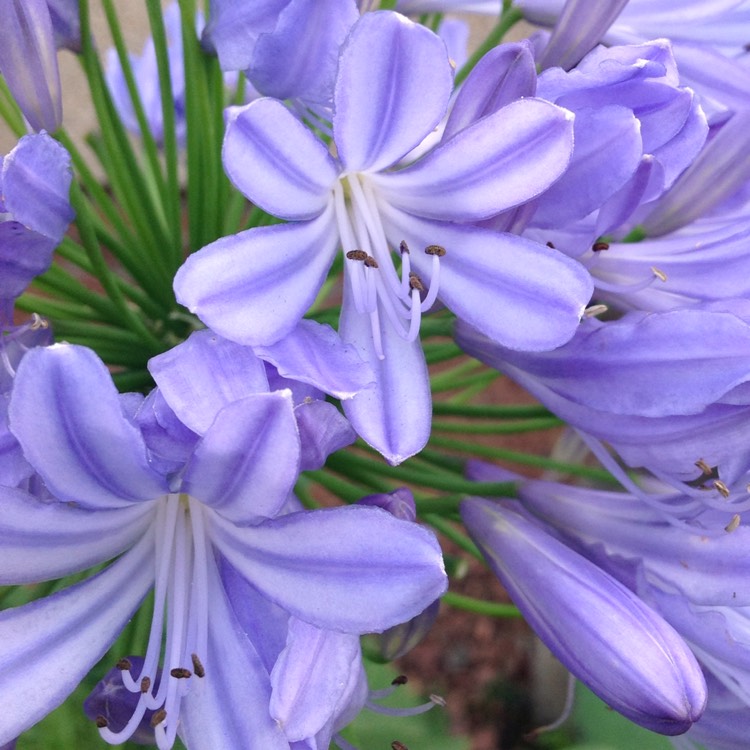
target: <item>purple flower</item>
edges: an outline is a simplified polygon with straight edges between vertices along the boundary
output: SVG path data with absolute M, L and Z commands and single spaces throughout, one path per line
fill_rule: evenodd
M 271 694 L 266 630 L 244 631 L 230 597 L 234 578 L 256 591 L 259 600 L 316 627 L 353 634 L 382 630 L 417 614 L 446 588 L 439 547 L 428 531 L 377 509 L 352 507 L 283 514 L 297 475 L 301 451 L 290 391 L 246 393 L 226 361 L 227 383 L 208 378 L 199 369 L 192 373 L 200 392 L 220 391 L 221 396 L 194 405 L 195 442 L 174 440 L 188 451 L 180 470 L 160 470 L 137 423 L 138 396 L 119 397 L 103 364 L 87 348 L 57 345 L 28 352 L 17 371 L 10 406 L 11 429 L 56 501 L 42 502 L 20 491 L 4 488 L 2 492 L 2 583 L 14 584 L 57 578 L 118 558 L 96 575 L 47 597 L 0 614 L 1 658 L 7 677 L 0 688 L 6 710 L 0 720 L 0 743 L 11 739 L 62 702 L 109 646 L 153 586 L 155 613 L 141 671 L 122 664 L 122 683 L 139 698 L 131 718 L 120 733 L 100 722 L 100 734 L 110 742 L 122 742 L 137 728 L 146 710 L 155 710 L 156 742 L 162 750 L 171 747 L 177 732 L 191 749 L 241 746 L 287 748 L 287 739 L 268 711 Z M 178 381 L 165 376 L 166 368 L 154 374 L 167 406 L 173 402 L 178 420 L 190 410 Z
M 706 700 L 705 681 L 693 654 L 682 639 L 658 614 L 618 581 L 559 541 L 524 513 L 520 504 L 469 498 L 462 503 L 461 514 L 469 532 L 527 620 L 560 661 L 609 705 L 633 721 L 654 731 L 671 735 L 684 733 L 702 714 Z
M 345 404 L 346 413 L 359 433 L 395 464 L 421 449 L 429 432 L 429 386 L 418 336 L 421 315 L 438 299 L 491 336 L 515 348 L 542 349 L 558 345 L 571 337 L 590 294 L 590 281 L 581 268 L 549 249 L 525 240 L 480 229 L 469 224 L 523 202 L 545 189 L 566 167 L 570 149 L 571 126 L 567 112 L 538 100 L 518 101 L 470 126 L 405 168 L 396 167 L 441 122 L 451 91 L 451 70 L 442 41 L 434 34 L 392 12 L 367 13 L 354 27 L 341 53 L 334 95 L 333 130 L 337 157 L 278 100 L 262 99 L 230 112 L 223 159 L 229 176 L 251 201 L 291 223 L 251 230 L 218 240 L 191 257 L 176 275 L 177 298 L 222 335 L 245 344 L 269 344 L 284 336 L 312 304 L 339 247 L 345 252 L 345 288 L 340 330 L 345 341 L 353 343 L 376 372 L 376 384 Z M 392 253 L 401 249 L 401 275 L 394 268 Z
M 62 122 L 62 106 L 60 82 L 50 11 L 46 0 L 1 0 L 0 5 L 0 16 L 4 20 L 0 26 L 0 71 L 7 83 L 10 90 L 32 128 L 37 131 L 44 130 L 55 132 Z

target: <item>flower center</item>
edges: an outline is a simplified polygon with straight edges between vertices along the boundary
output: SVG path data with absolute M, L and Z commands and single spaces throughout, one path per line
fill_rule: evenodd
M 425 288 L 423 280 L 411 271 L 410 250 L 404 241 L 400 242 L 401 268 L 400 278 L 393 262 L 392 250 L 387 240 L 382 224 L 375 193 L 363 175 L 353 174 L 345 176 L 334 188 L 334 202 L 340 237 L 346 258 L 345 265 L 355 308 L 358 313 L 369 315 L 375 349 L 379 358 L 384 359 L 380 322 L 381 315 L 385 315 L 392 328 L 405 340 L 412 341 L 418 337 L 422 313 L 430 309 L 436 300 L 439 286 L 440 257 L 445 256 L 445 249 L 438 245 L 429 245 L 424 251 L 433 258 L 429 289 L 422 298 Z
M 118 661 L 124 686 L 131 692 L 140 695 L 135 710 L 124 728 L 116 732 L 107 726 L 99 726 L 101 737 L 111 744 L 121 744 L 133 735 L 147 710 L 154 711 L 151 722 L 154 728 L 156 744 L 160 750 L 170 750 L 176 738 L 181 700 L 195 679 L 206 675 L 201 656 L 207 654 L 207 627 L 208 611 L 207 588 L 207 545 L 202 505 L 187 495 L 172 494 L 159 501 L 156 517 L 156 561 L 153 617 L 144 663 L 138 675 L 132 675 L 130 662 L 126 659 Z

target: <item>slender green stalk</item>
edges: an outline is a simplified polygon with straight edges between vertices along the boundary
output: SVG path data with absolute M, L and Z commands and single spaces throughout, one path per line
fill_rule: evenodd
M 541 418 L 534 418 L 522 421 L 509 421 L 501 423 L 485 423 L 463 422 L 459 423 L 436 420 L 432 424 L 433 431 L 451 432 L 477 434 L 513 434 L 545 430 L 554 428 L 564 425 L 563 421 L 555 417 L 543 417 Z
M 481 552 L 471 539 L 460 530 L 457 524 L 438 515 L 434 514 L 426 514 L 420 517 L 441 534 L 453 542 L 460 548 L 467 552 L 480 561 L 484 563 L 484 558 Z
M 442 596 L 442 601 L 452 607 L 472 612 L 476 614 L 486 615 L 503 618 L 520 618 L 522 615 L 514 604 L 491 602 L 486 601 L 448 591 Z
M 550 412 L 544 406 L 537 404 L 527 405 L 523 404 L 501 405 L 465 405 L 440 401 L 433 403 L 433 414 L 441 416 L 451 416 L 464 417 L 472 419 L 520 419 L 551 416 Z
M 522 12 L 516 7 L 504 8 L 501 16 L 498 22 L 486 38 L 457 73 L 455 77 L 455 85 L 458 86 L 463 82 L 479 61 L 487 52 L 499 44 L 510 29 L 523 18 Z

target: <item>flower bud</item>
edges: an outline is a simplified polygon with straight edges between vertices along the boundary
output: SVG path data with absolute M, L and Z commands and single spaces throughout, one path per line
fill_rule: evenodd
M 702 714 L 706 701 L 705 680 L 695 657 L 676 631 L 632 592 L 594 564 L 560 542 L 527 516 L 519 503 L 471 498 L 462 503 L 461 515 L 470 534 L 528 622 L 561 662 L 605 702 L 631 720 L 653 731 L 669 735 L 683 734 Z
M 35 131 L 46 130 L 53 133 L 60 126 L 62 119 L 61 88 L 51 16 L 46 0 L 0 0 L 0 16 L 3 20 L 0 26 L 0 70 L 29 124 Z

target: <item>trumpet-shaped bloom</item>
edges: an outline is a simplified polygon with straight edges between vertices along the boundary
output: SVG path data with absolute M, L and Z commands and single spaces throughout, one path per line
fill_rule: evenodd
M 543 349 L 560 345 L 573 334 L 590 293 L 590 280 L 579 266 L 546 247 L 514 236 L 494 233 L 469 224 L 528 200 L 546 188 L 566 167 L 571 149 L 571 124 L 567 111 L 534 99 L 518 101 L 462 130 L 418 160 L 401 169 L 400 162 L 431 133 L 443 117 L 451 92 L 452 71 L 442 41 L 429 31 L 390 11 L 365 14 L 354 26 L 341 52 L 334 94 L 333 132 L 337 157 L 279 101 L 267 98 L 230 112 L 223 152 L 225 171 L 250 200 L 291 223 L 255 229 L 221 239 L 190 257 L 177 274 L 175 288 L 178 299 L 220 334 L 249 345 L 273 343 L 292 329 L 314 300 L 339 247 L 343 250 L 346 278 L 340 332 L 376 370 L 376 384 L 345 404 L 346 413 L 359 433 L 395 464 L 422 448 L 429 432 L 430 399 L 424 358 L 417 340 L 421 317 L 438 299 L 484 332 L 514 348 Z M 394 264 L 394 252 L 400 255 L 400 274 Z
M 15 584 L 57 578 L 117 558 L 98 574 L 45 598 L 0 614 L 3 716 L 0 720 L 0 742 L 11 740 L 61 702 L 105 652 L 152 586 L 156 604 L 142 669 L 122 661 L 122 683 L 138 697 L 131 718 L 119 732 L 98 720 L 103 738 L 119 744 L 138 728 L 146 711 L 153 710 L 157 745 L 169 749 L 178 731 L 190 750 L 224 747 L 288 748 L 288 740 L 269 712 L 271 665 L 264 663 L 266 630 L 244 631 L 232 604 L 229 578 L 238 578 L 263 601 L 315 627 L 352 634 L 382 630 L 417 614 L 445 589 L 445 576 L 437 543 L 427 531 L 378 509 L 357 507 L 286 513 L 286 502 L 297 476 L 301 450 L 290 391 L 249 393 L 234 376 L 231 362 L 223 363 L 229 382 L 223 383 L 197 368 L 192 374 L 205 392 L 219 388 L 222 397 L 194 405 L 197 431 L 173 436 L 172 445 L 185 456 L 179 468 L 152 459 L 150 444 L 137 421 L 138 398 L 120 398 L 104 365 L 89 350 L 66 344 L 28 351 L 15 376 L 10 411 L 11 430 L 54 498 L 45 503 L 19 490 L 2 488 L 0 568 L 3 583 Z M 182 415 L 189 411 L 183 386 L 163 367 L 156 372 L 164 402 L 162 420 L 173 401 Z
M 701 716 L 706 702 L 706 686 L 700 667 L 687 645 L 662 617 L 628 589 L 601 569 L 556 539 L 523 512 L 520 504 L 471 498 L 462 503 L 461 514 L 469 532 L 527 620 L 564 665 L 612 707 L 634 721 L 654 731 L 672 735 L 683 733 Z

